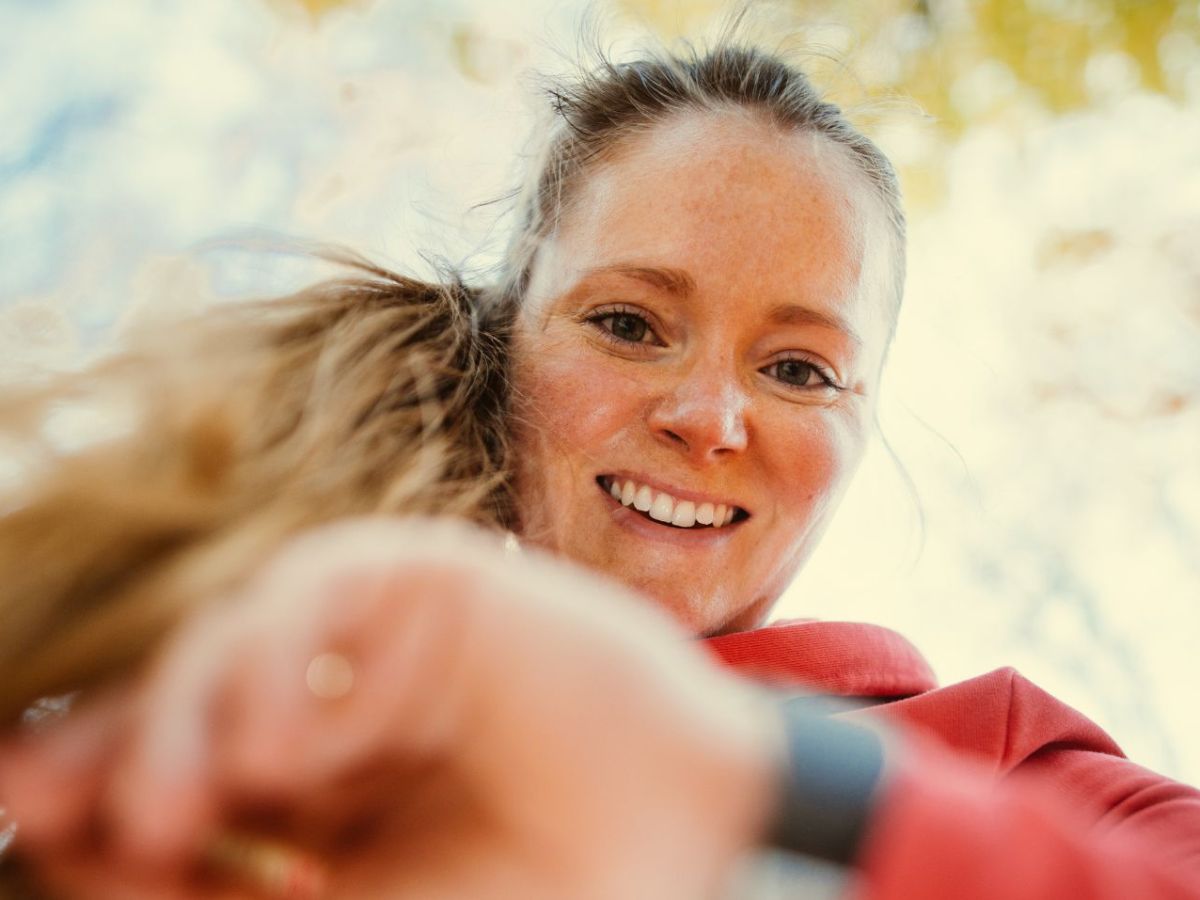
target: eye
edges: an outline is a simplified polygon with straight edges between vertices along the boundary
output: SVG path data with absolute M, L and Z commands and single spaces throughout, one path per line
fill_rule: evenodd
M 649 330 L 648 323 L 642 318 L 632 313 L 616 313 L 605 317 L 604 321 L 609 323 L 606 327 L 614 336 L 626 341 L 638 343 L 642 342 Z
M 778 361 L 761 370 L 789 387 L 809 389 L 826 388 L 840 389 L 833 377 L 817 364 L 798 358 L 791 358 Z
M 647 319 L 638 313 L 626 310 L 601 312 L 588 318 L 587 322 L 599 329 L 602 334 L 609 339 L 619 343 L 634 344 L 659 343 Z

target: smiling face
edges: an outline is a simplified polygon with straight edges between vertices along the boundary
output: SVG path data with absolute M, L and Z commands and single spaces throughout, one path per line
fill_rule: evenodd
M 614 577 L 650 597 L 697 635 L 755 627 L 813 548 L 861 456 L 873 417 L 874 393 L 891 327 L 889 233 L 884 213 L 843 149 L 819 135 L 783 131 L 741 110 L 716 113 L 684 113 L 629 141 L 584 177 L 555 234 L 540 246 L 514 340 L 515 442 L 522 539 Z

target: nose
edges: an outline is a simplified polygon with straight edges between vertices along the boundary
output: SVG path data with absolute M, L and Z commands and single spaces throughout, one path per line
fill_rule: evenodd
M 649 409 L 647 421 L 657 440 L 684 452 L 691 460 L 698 463 L 713 461 L 746 449 L 748 439 L 746 420 L 749 400 L 735 373 L 723 371 L 711 365 L 699 364 L 673 377 L 653 401 Z

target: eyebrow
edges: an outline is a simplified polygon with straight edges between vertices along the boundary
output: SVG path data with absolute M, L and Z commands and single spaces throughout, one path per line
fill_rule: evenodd
M 639 280 L 675 296 L 686 297 L 694 293 L 696 289 L 695 280 L 686 272 L 677 268 L 623 264 L 614 264 L 592 268 L 583 273 L 585 277 L 596 275 L 611 274 L 621 275 Z
M 861 346 L 862 340 L 844 318 L 814 309 L 810 307 L 792 304 L 781 304 L 772 308 L 767 317 L 773 323 L 785 325 L 813 325 L 843 333 L 854 343 Z
M 668 267 L 622 264 L 593 267 L 584 273 L 584 278 L 596 275 L 615 274 L 639 280 L 674 296 L 687 297 L 696 292 L 695 280 L 684 270 Z M 788 325 L 811 325 L 841 332 L 857 345 L 861 345 L 863 341 L 844 318 L 806 306 L 795 304 L 778 304 L 768 312 L 768 320 L 775 324 Z

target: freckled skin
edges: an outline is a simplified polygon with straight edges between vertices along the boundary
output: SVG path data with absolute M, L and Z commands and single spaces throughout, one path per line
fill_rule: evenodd
M 645 593 L 695 634 L 714 634 L 759 625 L 819 538 L 861 457 L 873 418 L 875 391 L 891 325 L 879 266 L 887 266 L 887 228 L 882 209 L 840 148 L 818 136 L 784 132 L 743 112 L 685 113 L 630 141 L 586 178 L 556 234 L 541 246 L 513 345 L 518 485 L 523 540 L 573 559 Z M 734 499 L 752 515 L 714 543 L 687 545 L 655 540 L 626 526 L 596 484 L 597 475 L 632 471 L 687 490 Z M 631 346 L 605 338 L 603 324 L 586 321 L 616 305 L 650 321 L 646 342 Z M 845 390 L 785 384 L 773 363 L 797 356 L 825 367 Z M 683 270 L 695 284 L 685 297 L 625 274 L 594 270 L 619 264 Z M 795 304 L 839 317 L 859 338 L 814 322 L 775 322 L 769 314 L 778 304 Z

